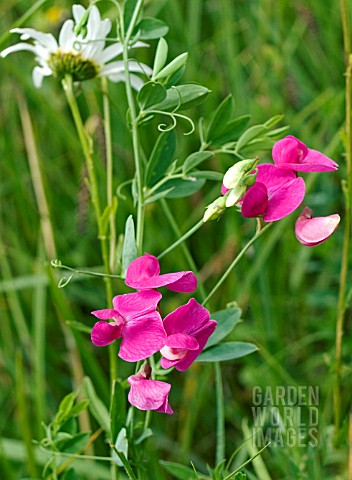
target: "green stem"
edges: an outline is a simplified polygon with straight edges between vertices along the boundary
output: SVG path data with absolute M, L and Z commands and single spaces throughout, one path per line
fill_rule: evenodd
M 138 122 L 135 103 L 132 90 L 130 78 L 128 48 L 133 29 L 143 4 L 143 0 L 138 0 L 126 35 L 124 33 L 123 19 L 121 19 L 121 26 L 120 24 L 123 47 L 123 57 L 125 77 L 125 87 L 131 121 L 133 150 L 135 165 L 138 201 L 137 202 L 137 217 L 136 240 L 138 255 L 142 255 L 143 251 L 144 216 L 144 211 L 143 178 L 142 162 L 140 152 L 140 146 L 138 126 Z
M 113 164 L 112 143 L 111 126 L 110 105 L 108 95 L 108 88 L 107 77 L 102 78 L 103 99 L 104 121 L 105 144 L 106 156 L 106 188 L 107 204 L 111 209 L 109 220 L 109 267 L 111 272 L 114 272 L 115 260 L 116 232 L 116 221 L 115 210 L 112 208 L 114 199 L 113 196 Z
M 349 259 L 349 248 L 351 236 L 351 219 L 352 197 L 352 92 L 352 85 L 351 78 L 352 70 L 351 47 L 351 37 L 348 8 L 346 0 L 340 0 L 341 17 L 342 21 L 344 45 L 344 49 L 346 64 L 345 84 L 346 108 L 346 123 L 345 127 L 346 143 L 346 157 L 347 179 L 344 185 L 345 203 L 345 223 L 340 275 L 338 301 L 336 323 L 336 351 L 335 355 L 336 361 L 336 374 L 334 388 L 334 416 L 335 438 L 336 440 L 341 421 L 341 393 L 342 345 L 344 322 L 346 309 L 347 285 L 347 279 Z
M 137 477 L 135 476 L 133 471 L 126 457 L 123 452 L 118 451 L 114 445 L 113 444 L 109 444 L 112 449 L 118 456 L 122 463 L 124 467 L 129 480 L 137 480 Z
M 101 215 L 101 210 L 97 183 L 93 159 L 91 154 L 91 150 L 89 141 L 81 116 L 73 89 L 73 80 L 71 75 L 66 75 L 62 82 L 64 91 L 73 117 L 76 128 L 83 151 L 86 163 L 89 179 L 89 184 L 90 192 L 97 222 L 99 227 Z
M 257 231 L 255 235 L 243 248 L 237 256 L 233 261 L 220 279 L 205 299 L 202 304 L 203 306 L 207 304 L 213 295 L 220 287 L 229 275 L 233 269 L 239 262 L 244 255 L 251 246 L 263 233 L 269 229 L 272 223 L 268 223 L 266 226 Z
M 225 458 L 225 419 L 224 404 L 223 385 L 222 380 L 221 365 L 218 361 L 214 363 L 215 373 L 215 378 L 216 400 L 216 441 L 216 465 L 219 465 Z
M 182 234 L 169 207 L 167 202 L 165 199 L 161 199 L 161 205 L 166 217 L 169 222 L 171 227 L 175 234 L 177 238 L 180 238 Z M 186 243 L 182 243 L 181 246 L 185 257 L 192 271 L 196 273 L 198 270 L 191 253 Z M 206 294 L 202 281 L 198 284 L 202 299 L 206 298 Z
M 99 192 L 91 150 L 90 142 L 86 132 L 73 90 L 73 80 L 71 75 L 66 75 L 62 82 L 64 91 L 71 110 L 86 162 L 89 180 L 89 187 L 97 223 L 105 272 L 108 276 L 110 274 L 108 249 L 105 234 L 106 233 L 101 231 L 101 209 L 99 197 Z M 111 386 L 117 375 L 116 352 L 116 346 L 113 344 L 109 345 L 110 371 Z M 105 281 L 107 302 L 110 304 L 112 297 L 112 286 L 111 279 L 106 276 Z
M 160 259 L 170 252 L 179 245 L 181 244 L 194 233 L 204 225 L 204 223 L 203 219 L 202 219 L 183 235 L 175 242 L 160 254 L 159 253 L 158 259 Z

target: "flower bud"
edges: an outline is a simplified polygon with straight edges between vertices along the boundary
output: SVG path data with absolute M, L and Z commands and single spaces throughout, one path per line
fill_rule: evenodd
M 227 189 L 235 188 L 245 175 L 249 173 L 254 169 L 258 162 L 258 158 L 253 159 L 245 160 L 238 162 L 229 169 L 227 171 L 224 176 L 223 180 L 223 184 Z
M 235 188 L 231 189 L 227 195 L 226 196 L 226 202 L 225 204 L 227 208 L 230 207 L 234 206 L 236 204 L 242 199 L 246 192 L 247 188 L 247 186 L 242 184 L 242 182 L 238 184 L 237 184 Z
M 228 197 L 222 196 L 221 196 L 208 206 L 205 212 L 203 217 L 203 221 L 206 222 L 212 220 L 218 219 L 226 209 L 226 198 Z

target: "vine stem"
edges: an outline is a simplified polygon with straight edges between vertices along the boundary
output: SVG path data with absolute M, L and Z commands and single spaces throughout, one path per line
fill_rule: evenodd
M 166 218 L 167 218 L 172 229 L 177 237 L 181 237 L 181 233 L 179 228 L 166 200 L 161 198 L 161 206 L 165 214 Z M 184 255 L 191 269 L 194 273 L 198 273 L 198 269 L 196 265 L 192 255 L 186 243 L 182 243 L 181 246 Z M 202 299 L 206 298 L 206 294 L 202 281 L 198 285 Z
M 267 225 L 260 229 L 258 229 L 256 233 L 252 238 L 243 248 L 240 252 L 235 258 L 228 268 L 216 284 L 208 295 L 204 300 L 202 304 L 204 307 L 208 303 L 210 299 L 214 294 L 220 287 L 229 275 L 233 269 L 239 262 L 244 255 L 254 242 L 265 232 L 269 229 L 272 223 L 268 223 Z
M 160 259 L 170 252 L 179 245 L 181 244 L 194 233 L 204 225 L 204 223 L 203 219 L 202 219 L 183 235 L 175 242 L 160 254 L 157 258 Z
M 138 255 L 142 255 L 143 251 L 144 219 L 145 209 L 144 205 L 143 184 L 143 172 L 140 151 L 140 147 L 138 127 L 138 121 L 135 103 L 132 90 L 130 78 L 128 49 L 131 36 L 140 11 L 143 5 L 143 0 L 138 0 L 129 25 L 126 35 L 125 36 L 123 18 L 121 18 L 120 26 L 123 48 L 123 56 L 125 79 L 125 87 L 131 121 L 132 137 L 133 150 L 135 166 L 137 186 L 137 193 L 138 197 L 137 206 L 137 220 L 136 237 L 137 251 Z
M 340 275 L 336 322 L 336 332 L 335 359 L 336 371 L 334 387 L 334 419 L 335 441 L 337 438 L 341 420 L 341 387 L 342 365 L 342 345 L 345 314 L 347 303 L 347 279 L 349 259 L 349 248 L 351 237 L 351 219 L 352 197 L 352 91 L 351 77 L 352 71 L 351 46 L 351 37 L 348 8 L 346 0 L 340 0 L 341 19 L 342 23 L 346 69 L 345 77 L 346 119 L 345 129 L 346 139 L 346 156 L 347 178 L 343 184 L 343 188 L 345 196 L 345 223 Z

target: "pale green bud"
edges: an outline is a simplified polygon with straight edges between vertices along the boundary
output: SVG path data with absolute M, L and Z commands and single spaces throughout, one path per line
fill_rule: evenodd
M 236 163 L 236 164 L 229 168 L 225 174 L 223 179 L 223 183 L 225 187 L 230 189 L 235 188 L 246 174 L 250 173 L 254 169 L 258 162 L 258 158 L 253 159 L 245 160 Z
M 203 217 L 203 221 L 205 222 L 218 219 L 226 209 L 226 200 L 225 196 L 220 196 L 222 197 L 217 198 L 213 203 L 208 206 L 205 212 Z
M 226 202 L 225 204 L 227 208 L 233 206 L 239 202 L 243 197 L 246 192 L 247 188 L 247 186 L 241 183 L 237 185 L 236 186 L 236 187 L 229 191 L 226 196 Z

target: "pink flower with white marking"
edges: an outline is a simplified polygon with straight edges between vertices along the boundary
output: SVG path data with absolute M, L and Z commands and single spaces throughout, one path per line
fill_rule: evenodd
M 264 222 L 273 222 L 281 219 L 293 212 L 302 203 L 305 193 L 305 184 L 303 179 L 297 177 L 294 171 L 279 168 L 275 165 L 269 164 L 262 164 L 257 166 L 257 172 L 256 183 L 248 189 L 242 200 L 242 215 L 247 218 L 263 216 Z
M 141 410 L 154 410 L 158 412 L 170 414 L 174 413 L 168 402 L 168 396 L 172 387 L 169 383 L 151 379 L 151 370 L 149 365 L 144 365 L 138 373 L 129 377 L 127 380 L 131 387 L 128 396 L 128 400 L 132 405 Z
M 318 151 L 307 148 L 305 144 L 293 136 L 288 136 L 283 139 L 278 141 L 274 146 L 272 152 L 272 156 L 275 163 L 280 168 L 293 170 L 301 172 L 318 172 L 333 171 L 338 168 L 338 164 Z
M 323 217 L 317 217 L 313 218 L 313 213 L 311 209 L 307 207 L 305 207 L 302 213 L 295 223 L 295 233 L 299 242 L 304 245 L 310 247 L 318 245 L 327 240 L 334 232 L 338 227 L 340 221 L 340 217 L 338 214 L 334 214 Z
M 184 371 L 190 366 L 202 351 L 208 339 L 215 329 L 217 325 L 216 321 L 210 319 L 210 315 L 207 309 L 200 305 L 193 297 L 187 304 L 180 307 L 165 317 L 164 322 L 164 326 L 167 336 L 164 343 L 166 345 L 160 350 L 163 357 L 161 360 L 161 366 L 166 369 L 174 366 L 178 371 Z
M 156 291 L 151 290 L 147 291 L 115 296 L 113 300 L 113 309 L 104 309 L 91 312 L 98 318 L 105 321 L 100 321 L 95 324 L 91 333 L 91 339 L 94 345 L 99 346 L 104 346 L 111 343 L 118 338 L 122 338 L 119 352 L 119 356 L 126 361 L 133 362 L 144 359 L 160 350 L 164 344 L 166 336 L 161 317 L 156 310 L 158 304 L 162 296 Z M 106 321 L 111 319 L 110 324 Z
M 155 289 L 164 286 L 173 291 L 180 292 L 191 292 L 195 290 L 197 286 L 197 278 L 193 272 L 189 271 L 183 271 L 165 274 L 160 275 L 160 266 L 156 257 L 146 253 L 144 256 L 139 257 L 133 261 L 131 263 L 127 269 L 125 283 L 132 288 L 139 290 L 144 290 Z

